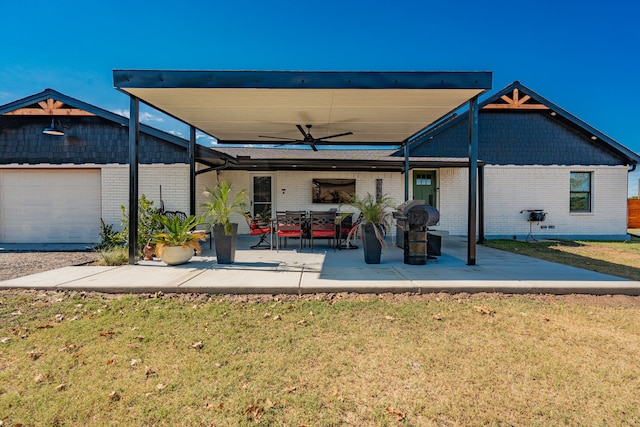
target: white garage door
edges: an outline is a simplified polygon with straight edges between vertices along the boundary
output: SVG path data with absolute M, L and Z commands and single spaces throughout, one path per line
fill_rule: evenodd
M 99 240 L 101 209 L 101 187 L 100 170 L 76 170 L 64 169 L 30 170 L 0 170 L 0 242 L 7 243 L 93 243 Z

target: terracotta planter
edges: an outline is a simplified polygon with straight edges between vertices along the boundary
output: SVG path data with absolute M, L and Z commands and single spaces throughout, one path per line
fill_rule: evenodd
M 165 247 L 161 259 L 162 261 L 169 265 L 176 265 L 183 264 L 189 261 L 192 257 L 194 252 L 193 248 L 189 247 L 179 246 L 168 246 L 170 247 Z
M 382 246 L 375 233 L 373 224 L 366 224 L 362 226 L 362 233 L 363 249 L 364 253 L 365 263 L 370 264 L 380 264 Z
M 219 264 L 230 264 L 234 262 L 236 249 L 238 224 L 234 223 L 233 225 L 233 230 L 231 235 L 226 235 L 224 231 L 224 227 L 220 225 L 215 225 L 213 228 L 213 233 L 217 262 Z

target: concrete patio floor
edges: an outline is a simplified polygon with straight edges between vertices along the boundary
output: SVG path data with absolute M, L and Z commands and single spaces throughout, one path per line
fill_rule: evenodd
M 405 292 L 419 293 L 440 292 L 484 292 L 565 294 L 572 293 L 640 295 L 640 282 L 633 281 L 510 253 L 477 245 L 477 266 L 466 266 L 466 239 L 452 236 L 442 237 L 442 256 L 421 266 L 404 264 L 403 250 L 388 243 L 379 265 L 365 265 L 362 249 L 331 251 L 323 241 L 316 242 L 313 254 L 308 247 L 299 252 L 295 241 L 287 248 L 279 251 L 266 249 L 256 250 L 248 248 L 258 240 L 252 236 L 239 236 L 235 263 L 228 265 L 217 265 L 214 251 L 205 242 L 202 256 L 195 256 L 189 263 L 178 266 L 167 266 L 159 260 L 143 261 L 134 266 L 106 267 L 86 266 L 68 267 L 0 282 L 0 289 L 16 288 L 136 293 L 172 292 L 193 293 L 241 293 L 295 294 L 325 292 L 357 292 L 362 293 Z

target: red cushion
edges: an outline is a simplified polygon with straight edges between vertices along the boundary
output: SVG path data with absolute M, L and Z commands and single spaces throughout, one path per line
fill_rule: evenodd
M 301 235 L 300 231 L 292 230 L 293 231 L 285 230 L 279 230 L 277 233 L 278 236 L 291 237 L 297 237 Z
M 269 228 L 257 228 L 255 229 L 251 229 L 249 234 L 254 235 L 267 234 L 272 230 Z
M 319 230 L 315 231 L 312 231 L 312 235 L 315 237 L 334 237 L 335 233 L 334 231 L 330 230 Z

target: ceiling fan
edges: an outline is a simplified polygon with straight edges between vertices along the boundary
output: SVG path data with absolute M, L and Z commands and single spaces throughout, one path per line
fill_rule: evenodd
M 318 151 L 315 143 L 323 142 L 327 139 L 339 137 L 342 136 L 351 135 L 354 133 L 349 132 L 331 135 L 318 138 L 313 137 L 310 132 L 312 125 L 308 123 L 306 126 L 307 130 L 306 132 L 300 124 L 295 125 L 303 136 L 303 139 L 287 138 L 271 136 L 259 136 L 260 138 L 264 138 L 277 139 L 281 141 L 286 141 L 280 145 L 295 144 L 309 144 L 314 151 Z

